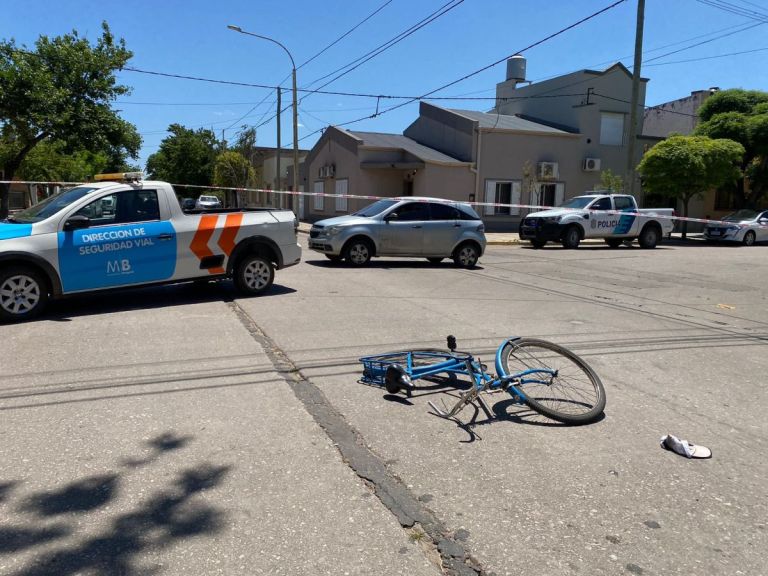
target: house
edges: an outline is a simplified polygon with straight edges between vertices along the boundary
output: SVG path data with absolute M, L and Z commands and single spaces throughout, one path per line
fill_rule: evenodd
M 264 190 L 288 190 L 293 188 L 293 149 L 279 149 L 279 168 L 280 176 L 278 180 L 278 149 L 273 147 L 263 147 L 259 146 L 253 148 L 250 161 L 257 175 L 256 188 Z M 292 199 L 289 195 L 266 192 L 247 192 L 244 200 L 247 206 L 265 206 L 285 208 L 293 205 Z M 300 170 L 309 150 L 299 148 L 298 153 Z
M 508 61 L 506 80 L 497 85 L 495 107 L 489 112 L 447 108 L 421 101 L 418 118 L 399 135 L 349 131 L 330 127 L 307 156 L 304 175 L 308 190 L 330 194 L 347 194 L 370 197 L 419 195 L 482 203 L 478 208 L 489 230 L 515 230 L 522 216 L 531 210 L 507 205 L 550 206 L 599 186 L 601 170 L 610 169 L 619 176 L 625 173 L 627 164 L 632 75 L 620 62 L 603 71 L 584 70 L 537 83 L 525 83 L 525 58 L 517 55 Z M 335 199 L 332 204 L 327 197 L 315 196 L 302 216 L 312 221 L 356 209 L 370 200 Z M 635 162 L 639 162 L 646 139 L 638 137 Z M 638 107 L 643 107 L 647 79 L 642 79 Z M 638 114 L 638 124 L 642 123 L 642 114 Z

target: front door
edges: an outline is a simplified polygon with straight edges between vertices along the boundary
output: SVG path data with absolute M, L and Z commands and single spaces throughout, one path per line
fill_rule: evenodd
M 423 254 L 424 224 L 429 221 L 429 205 L 425 202 L 411 202 L 397 207 L 386 215 L 382 227 L 381 255 L 410 255 L 417 256 Z
M 119 192 L 98 198 L 73 214 L 87 216 L 91 223 L 88 228 L 69 231 L 60 230 L 58 234 L 58 262 L 64 292 L 71 292 L 154 282 L 170 279 L 174 274 L 176 263 L 176 233 L 170 221 L 161 220 L 157 191 L 144 189 Z

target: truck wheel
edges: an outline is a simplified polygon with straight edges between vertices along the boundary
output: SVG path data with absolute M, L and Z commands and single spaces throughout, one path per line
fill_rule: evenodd
M 347 263 L 357 267 L 367 265 L 371 258 L 373 253 L 373 248 L 369 240 L 362 238 L 356 238 L 349 241 L 342 251 L 343 257 Z
M 624 239 L 610 238 L 606 238 L 605 241 L 607 245 L 611 248 L 619 248 L 624 241 Z
M 24 266 L 12 266 L 0 271 L 0 321 L 7 322 L 23 321 L 35 317 L 43 310 L 48 300 L 48 285 L 43 275 L 35 269 Z
M 660 231 L 656 226 L 648 224 L 644 227 L 638 237 L 638 242 L 641 248 L 647 249 L 651 249 L 655 248 L 659 241 L 661 236 Z
M 563 247 L 567 249 L 576 249 L 579 244 L 581 239 L 579 230 L 576 225 L 572 225 L 567 228 L 563 234 L 561 241 Z
M 271 262 L 262 256 L 255 254 L 250 254 L 245 256 L 238 262 L 234 276 L 235 285 L 240 292 L 249 295 L 257 295 L 262 293 L 268 289 L 272 284 L 274 279 L 274 268 Z

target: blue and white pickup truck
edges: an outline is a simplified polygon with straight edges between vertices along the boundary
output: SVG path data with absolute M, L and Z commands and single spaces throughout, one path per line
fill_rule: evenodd
M 519 235 L 522 240 L 529 240 L 535 248 L 539 248 L 551 241 L 561 243 L 564 248 L 577 248 L 582 239 L 602 238 L 612 248 L 619 247 L 622 243 L 631 242 L 636 238 L 641 248 L 655 248 L 662 238 L 670 235 L 674 227 L 674 209 L 639 209 L 633 196 L 597 192 L 574 197 L 558 208 L 532 213 L 524 217 L 520 224 Z
M 79 185 L 61 192 L 0 222 L 0 322 L 24 320 L 40 313 L 49 299 L 82 292 L 194 280 L 232 278 L 240 292 L 252 295 L 262 293 L 272 285 L 275 270 L 298 264 L 302 254 L 297 239 L 297 221 L 292 211 L 267 209 L 224 209 L 184 212 L 171 185 L 164 182 L 140 180 L 140 173 L 102 175 L 99 182 Z

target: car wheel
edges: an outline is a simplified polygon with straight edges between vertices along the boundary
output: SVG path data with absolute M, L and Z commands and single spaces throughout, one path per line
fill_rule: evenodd
M 755 244 L 756 238 L 755 232 L 750 230 L 751 231 L 747 231 L 744 237 L 742 242 L 744 246 L 752 246 Z
M 48 300 L 48 285 L 43 275 L 35 269 L 26 267 L 10 267 L 0 272 L 0 321 L 23 321 L 37 316 L 44 308 Z
M 563 234 L 561 242 L 563 247 L 567 249 L 576 249 L 579 245 L 581 237 L 579 229 L 576 225 L 572 225 L 567 228 Z
M 432 264 L 436 264 L 434 265 L 441 263 L 444 258 L 440 257 L 428 257 L 427 260 Z
M 530 240 L 531 244 L 533 248 L 538 249 L 543 248 L 547 243 L 547 241 L 537 240 Z
M 655 225 L 646 225 L 642 230 L 638 238 L 638 242 L 641 248 L 647 249 L 651 249 L 655 248 L 659 241 L 661 236 L 660 231 Z
M 453 260 L 456 266 L 467 268 L 473 268 L 476 264 L 479 258 L 479 251 L 476 245 L 470 243 L 466 243 L 459 246 L 455 251 L 453 256 Z
M 271 262 L 262 256 L 254 254 L 249 254 L 242 258 L 238 263 L 235 272 L 234 278 L 236 286 L 240 292 L 249 295 L 257 295 L 262 293 L 268 289 L 272 284 L 274 279 L 274 268 Z
M 363 266 L 369 263 L 372 256 L 373 250 L 372 246 L 369 240 L 362 238 L 360 239 L 354 239 L 348 242 L 343 251 L 344 259 L 346 262 L 354 266 Z

